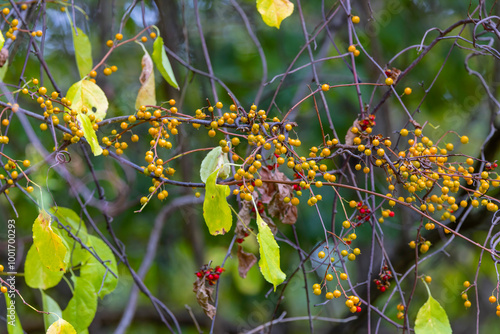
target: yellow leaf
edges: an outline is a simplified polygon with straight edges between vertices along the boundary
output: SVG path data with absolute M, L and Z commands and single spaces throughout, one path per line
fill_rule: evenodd
M 279 28 L 282 21 L 293 13 L 294 7 L 293 3 L 288 0 L 257 0 L 257 8 L 262 17 L 264 22 L 269 26 Z
M 50 326 L 47 330 L 46 334 L 76 334 L 76 331 L 72 325 L 63 319 L 59 319 Z
M 62 240 L 57 234 L 53 232 L 51 225 L 51 216 L 46 212 L 42 210 L 33 225 L 33 238 L 34 244 L 39 254 L 41 263 L 51 271 L 65 271 L 67 262 L 67 249 Z

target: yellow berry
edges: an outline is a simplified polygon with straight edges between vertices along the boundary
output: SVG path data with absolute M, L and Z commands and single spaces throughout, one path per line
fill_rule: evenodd
M 410 95 L 412 93 L 412 89 L 410 87 L 406 87 L 404 90 L 405 95 Z
M 330 85 L 327 84 L 323 84 L 321 87 L 322 91 L 328 91 L 330 89 Z
M 391 78 L 386 78 L 385 80 L 385 84 L 389 86 L 393 84 L 393 79 Z
M 360 17 L 358 16 L 353 16 L 351 19 L 351 20 L 354 24 L 358 24 L 360 21 Z
M 116 39 L 118 40 L 122 40 L 123 39 L 123 35 L 121 33 L 117 33 L 115 36 Z

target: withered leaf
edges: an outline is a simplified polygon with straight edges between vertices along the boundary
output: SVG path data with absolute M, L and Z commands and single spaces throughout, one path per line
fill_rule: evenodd
M 238 258 L 238 270 L 239 274 L 242 278 L 246 278 L 248 272 L 257 262 L 257 258 L 254 254 L 245 252 L 242 247 L 243 246 L 238 246 L 237 256 Z
M 193 285 L 193 292 L 195 292 L 198 304 L 202 307 L 205 313 L 210 319 L 214 318 L 216 314 L 216 310 L 215 306 L 209 303 L 214 299 L 212 297 L 214 289 L 206 286 L 204 277 L 197 279 Z
M 262 203 L 268 204 L 267 211 L 271 217 L 278 218 L 283 224 L 294 224 L 297 219 L 297 208 L 291 203 L 284 203 L 284 197 L 293 197 L 293 189 L 291 185 L 282 183 L 279 183 L 281 181 L 289 182 L 290 180 L 283 172 L 277 171 L 272 172 L 267 170 L 262 170 L 260 173 L 263 179 L 279 181 L 276 183 L 264 182 L 262 187 L 257 188 L 261 194 Z M 263 220 L 267 222 L 274 234 L 276 228 L 274 223 L 270 223 L 271 219 L 265 215 L 262 215 Z
M 7 48 L 2 48 L 0 51 L 0 67 L 3 67 L 7 60 L 9 56 L 9 52 Z
M 351 131 L 353 127 L 358 127 L 356 128 L 360 129 L 360 125 L 358 121 L 358 119 L 355 119 L 352 126 L 349 129 L 345 137 L 345 144 L 348 145 L 354 145 L 354 139 L 356 136 L 356 134 L 355 134 Z

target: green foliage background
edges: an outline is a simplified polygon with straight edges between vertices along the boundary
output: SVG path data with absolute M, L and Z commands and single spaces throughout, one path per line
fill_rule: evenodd
M 476 78 L 467 74 L 463 64 L 468 51 L 455 47 L 430 92 L 425 96 L 424 88 L 428 86 L 445 60 L 453 40 L 441 42 L 397 87 L 413 87 L 413 95 L 404 98 L 408 108 L 413 111 L 426 96 L 415 119 L 422 124 L 428 120 L 427 136 L 437 138 L 449 128 L 469 136 L 471 144 L 459 147 L 463 153 L 477 156 L 477 143 L 482 143 L 490 121 L 486 97 Z M 160 248 L 144 283 L 178 315 L 185 333 L 197 333 L 184 305 L 189 305 L 204 329 L 210 325 L 191 292 L 195 272 L 205 263 L 221 264 L 233 234 L 211 237 L 204 224 L 201 205 L 179 210 L 169 217 L 162 232 Z M 470 3 L 462 1 L 390 1 L 371 2 L 374 20 L 366 27 L 369 10 L 361 1 L 353 4 L 363 23 L 358 28 L 360 33 L 376 30 L 376 34 L 366 33 L 365 47 L 381 65 L 405 47 L 420 44 L 425 31 L 433 27 L 444 28 L 466 16 Z M 257 50 L 248 35 L 240 17 L 228 1 L 200 1 L 201 19 L 215 74 L 228 85 L 242 105 L 248 108 L 254 101 L 262 76 L 262 67 Z M 132 267 L 138 268 L 142 261 L 157 213 L 176 196 L 196 193 L 193 188 L 169 189 L 170 196 L 165 202 L 151 201 L 141 213 L 131 213 L 139 208 L 139 198 L 147 194 L 151 181 L 108 158 L 98 157 L 93 162 L 103 183 L 108 201 L 118 203 L 112 223 L 118 237 L 125 244 Z M 236 257 L 228 260 L 221 282 L 217 332 L 234 332 L 253 328 L 270 320 L 278 294 L 264 295 L 272 288 L 254 267 L 244 281 L 238 276 Z M 470 328 L 476 317 L 475 312 L 465 310 L 460 296 L 463 280 L 471 280 L 471 269 L 476 267 L 479 251 L 456 239 L 447 250 L 449 257 L 437 256 L 419 266 L 419 272 L 433 276 L 431 291 L 446 311 L 455 330 Z M 169 10 L 159 15 L 155 3 L 147 1 L 145 7 L 147 24 L 158 23 L 167 46 L 196 68 L 206 70 L 191 1 L 172 1 L 161 7 Z M 256 10 L 254 0 L 239 1 L 262 45 L 268 64 L 268 80 L 284 71 L 305 42 L 297 12 L 283 22 L 280 30 L 266 27 Z M 119 49 L 109 58 L 109 64 L 118 66 L 118 72 L 109 77 L 98 76 L 97 81 L 110 100 L 109 118 L 133 113 L 141 68 L 142 49 L 132 42 Z M 70 25 L 58 6 L 47 3 L 47 31 L 44 57 L 61 88 L 66 91 L 79 77 L 73 54 Z M 94 1 L 76 1 L 90 15 L 87 21 L 77 12 L 76 24 L 90 37 L 94 60 L 101 58 L 107 50 L 105 43 L 116 31 L 129 1 Z M 177 99 L 179 109 L 188 115 L 206 104 L 206 97 L 213 101 L 208 79 L 191 73 L 170 58 L 180 86 L 189 85 L 185 97 L 171 89 L 160 75 L 156 76 L 158 101 Z M 127 271 L 120 265 L 120 279 L 116 291 L 100 302 L 97 316 L 90 328 L 91 333 L 110 333 L 119 320 L 133 282 Z M 337 132 L 343 137 L 359 111 L 355 89 L 340 87 L 327 95 Z M 322 142 L 313 105 L 310 99 L 299 107 L 295 120 L 302 145 L 297 151 L 306 157 L 308 148 Z M 312 85 L 310 68 L 306 68 L 288 76 L 275 103 L 283 113 L 309 92 L 306 85 Z M 494 332 L 499 320 L 487 299 L 496 284 L 495 272 L 491 261 L 482 265 L 479 297 L 482 301 L 481 332 Z M 304 205 L 300 207 L 297 228 L 302 248 L 308 251 L 323 240 L 323 232 L 315 210 Z M 57 205 L 80 211 L 73 198 L 68 195 L 68 185 L 45 166 L 31 176 L 34 181 L 49 188 Z M 9 195 L 21 215 L 17 222 L 18 239 L 26 245 L 24 256 L 30 244 L 31 226 L 38 213 L 36 207 L 14 188 Z M 398 211 L 395 218 L 385 223 L 386 247 L 391 249 L 408 242 L 414 236 L 410 228 L 415 217 Z M 277 315 L 286 312 L 289 317 L 307 315 L 303 276 L 297 274 L 288 288 Z M 148 299 L 141 295 L 136 317 L 129 333 L 165 333 Z M 209 138 L 202 126 L 198 131 L 186 125 L 176 139 L 174 152 L 216 145 L 222 137 Z M 378 113 L 376 132 L 388 134 L 404 126 L 403 112 L 394 98 Z M 321 81 L 332 84 L 351 82 L 352 76 L 341 59 L 319 63 Z M 173 179 L 198 182 L 198 169 L 205 152 L 198 152 L 170 164 L 177 172 Z M 11 132 L 18 134 L 5 149 L 6 155 L 23 153 L 35 163 L 36 152 L 25 136 L 20 122 L 13 120 Z M 5 83 L 17 83 L 24 60 L 26 41 L 17 41 Z M 43 317 L 18 303 L 18 309 L 24 328 L 30 333 L 42 333 Z M 304 1 L 302 5 L 310 33 L 322 21 L 321 1 Z M 66 166 L 92 190 L 96 188 L 83 166 L 78 148 L 69 148 L 73 161 Z M 137 132 L 143 139 L 137 144 L 132 144 L 125 154 L 138 164 L 144 164 L 143 157 L 149 146 L 146 128 Z M 341 319 L 350 316 L 339 302 L 312 308 L 312 314 Z M 296 250 L 281 242 L 282 269 L 289 275 L 299 262 Z M 367 58 L 362 55 L 356 60 L 361 79 L 371 83 L 378 79 L 378 74 Z M 331 24 L 332 36 L 340 50 L 347 50 L 345 22 L 335 19 Z M 135 35 L 142 26 L 141 10 L 139 5 L 132 13 L 124 28 L 125 38 Z M 488 80 L 498 71 L 498 64 L 483 59 L 469 63 Z M 41 308 L 40 292 L 30 289 L 18 278 L 18 287 L 27 301 Z M 484 240 L 491 216 L 482 215 L 470 234 L 477 240 Z M 367 226 L 358 229 L 358 244 L 363 253 L 369 254 L 371 231 Z M 409 314 L 412 320 L 427 297 L 424 287 L 419 285 Z M 338 55 L 332 46 L 319 50 L 328 36 L 321 32 L 314 46 L 322 57 Z M 332 192 L 324 189 L 319 207 L 324 217 L 330 217 Z M 60 286 L 48 292 L 63 308 L 69 300 L 68 290 Z M 303 333 L 307 331 L 307 321 L 277 327 L 276 332 Z M 280 78 L 265 87 L 259 107 L 266 109 Z M 411 50 L 390 66 L 405 68 L 416 58 L 417 50 Z M 39 62 L 30 55 L 26 73 L 27 78 L 40 76 Z M 13 211 L 3 197 L 0 201 L 0 221 L 13 218 Z M 342 331 L 342 326 L 318 321 L 314 325 L 318 332 Z M 368 260 L 361 257 L 350 266 L 352 278 Z M 39 105 L 22 96 L 19 103 L 25 109 L 36 110 Z M 52 139 L 38 131 L 38 122 L 30 121 L 48 149 Z M 225 91 L 218 86 L 219 99 L 227 106 L 232 103 Z M 309 272 L 307 290 L 320 279 L 315 272 Z M 246 249 L 257 252 L 258 244 L 252 239 L 245 242 Z M 290 226 L 279 225 L 280 231 L 289 238 L 293 238 Z M 307 53 L 302 53 L 296 66 L 308 63 Z M 370 86 L 361 88 L 365 101 L 372 91 Z M 387 313 L 395 320 L 397 311 L 395 302 Z M 394 328 L 382 321 L 383 332 L 393 332 Z M 312 296 L 312 304 L 323 303 L 323 297 Z M 383 294 L 375 303 L 381 307 L 386 303 Z M 93 216 L 99 217 L 99 210 L 88 207 Z M 379 89 L 375 93 L 374 104 L 382 96 Z M 499 159 L 498 149 L 489 160 Z M 334 2 L 325 0 L 325 7 L 330 8 Z M 49 206 L 52 198 L 45 195 L 44 200 Z M 105 228 L 102 218 L 98 218 L 99 227 Z M 346 199 L 353 195 L 347 191 L 342 191 Z M 273 107 L 273 114 L 281 117 L 278 109 Z M 438 33 L 430 32 L 426 42 Z M 152 41 L 145 45 L 152 53 Z M 185 36 L 189 36 L 189 51 L 185 40 Z M 458 147 L 458 140 L 449 138 Z M 472 35 L 466 30 L 464 38 Z M 382 177 L 375 182 L 385 183 Z

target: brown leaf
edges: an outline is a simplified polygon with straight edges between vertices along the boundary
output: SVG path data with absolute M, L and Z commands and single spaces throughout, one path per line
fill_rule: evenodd
M 205 278 L 203 277 L 197 279 L 193 286 L 193 292 L 195 292 L 198 304 L 202 307 L 206 315 L 212 320 L 216 314 L 216 309 L 210 302 L 214 299 L 212 298 L 213 292 L 213 288 L 207 287 L 205 283 Z
M 141 63 L 142 67 L 142 71 L 139 80 L 142 86 L 139 90 L 136 100 L 136 109 L 140 108 L 143 105 L 156 105 L 155 81 L 154 74 L 153 66 L 153 62 L 151 58 L 147 52 L 146 52 L 142 59 Z
M 242 239 L 246 237 L 245 236 L 250 234 L 249 228 L 246 227 L 249 226 L 251 219 L 251 210 L 252 206 L 251 202 L 244 201 L 240 210 L 238 213 L 239 218 L 242 220 L 238 219 L 237 221 L 235 230 L 235 234 L 236 234 L 238 239 Z
M 264 211 L 260 213 L 260 215 L 264 222 L 266 222 L 269 227 L 274 235 L 275 234 L 276 234 L 278 230 L 276 225 L 272 219 L 268 216 L 267 215 L 265 211 Z
M 345 137 L 345 144 L 348 145 L 354 145 L 354 139 L 357 135 L 352 132 L 351 129 L 354 127 L 358 127 L 356 128 L 360 129 L 360 127 L 359 123 L 357 119 L 355 119 L 352 126 L 349 129 Z
M 142 71 L 139 80 L 143 86 L 147 79 L 149 78 L 153 71 L 153 62 L 149 54 L 145 54 L 142 59 L 141 61 Z
M 271 217 L 278 218 L 283 224 L 294 224 L 297 219 L 297 208 L 293 204 L 284 202 L 285 197 L 293 198 L 293 190 L 292 186 L 288 184 L 278 183 L 264 182 L 262 187 L 257 188 L 261 194 L 262 202 L 268 204 L 267 211 Z M 279 171 L 272 172 L 267 170 L 263 170 L 260 172 L 263 179 L 274 180 L 279 182 L 282 181 L 290 181 L 286 175 Z M 275 223 L 269 224 L 269 223 L 264 216 L 262 217 L 269 225 L 275 234 Z M 273 222 L 268 216 L 269 221 Z
M 251 268 L 253 266 L 257 263 L 257 258 L 254 254 L 245 252 L 241 246 L 238 246 L 237 256 L 238 258 L 238 270 L 239 274 L 242 278 L 246 278 L 248 272 Z
M 9 52 L 7 48 L 2 48 L 0 51 L 0 67 L 3 67 L 7 60 L 9 56 Z
M 422 128 L 422 127 L 419 123 L 412 119 L 413 120 L 409 120 L 409 122 L 413 124 L 415 127 L 416 128 Z

